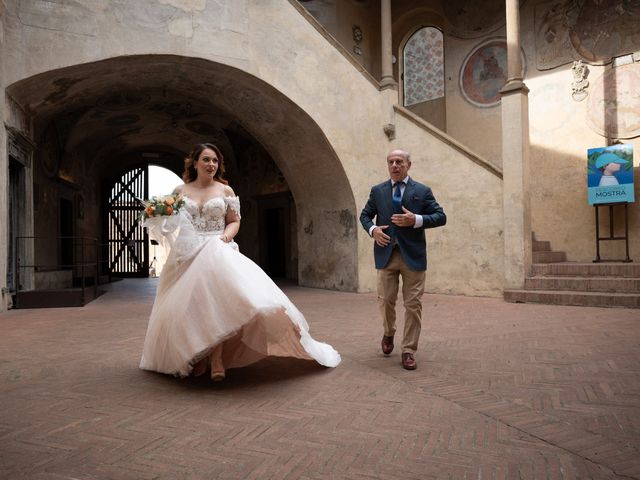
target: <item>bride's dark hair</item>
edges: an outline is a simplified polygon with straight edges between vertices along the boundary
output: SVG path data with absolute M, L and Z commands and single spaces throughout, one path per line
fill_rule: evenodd
M 183 182 L 188 183 L 193 182 L 197 177 L 197 172 L 194 166 L 195 161 L 199 159 L 200 156 L 205 149 L 210 149 L 216 153 L 218 160 L 218 168 L 214 176 L 214 179 L 228 186 L 228 181 L 222 177 L 225 172 L 223 155 L 218 147 L 210 143 L 203 143 L 197 145 L 185 159 L 184 162 L 184 170 L 182 176 Z

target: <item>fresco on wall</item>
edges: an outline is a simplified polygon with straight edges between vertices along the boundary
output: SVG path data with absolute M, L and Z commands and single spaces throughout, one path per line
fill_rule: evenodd
M 29 0 L 17 2 L 18 13 L 18 17 L 22 25 L 61 32 L 66 32 L 74 34 L 95 37 L 98 29 L 98 24 L 96 18 L 96 14 L 100 10 L 97 6 L 93 8 L 82 4 L 88 4 L 91 2 L 47 2 Z
M 547 133 L 556 132 L 572 124 L 572 118 L 576 113 L 574 103 L 566 104 L 567 91 L 566 86 L 555 83 L 550 83 L 538 86 L 529 93 L 529 116 L 531 129 L 533 134 L 537 134 L 542 139 L 548 139 Z M 558 107 L 563 104 L 563 108 Z
M 404 82 L 405 102 L 407 106 L 444 97 L 444 69 L 443 36 L 441 31 L 432 27 L 426 27 L 416 32 L 407 43 L 404 50 Z
M 493 39 L 476 46 L 463 62 L 460 75 L 460 88 L 465 99 L 474 105 L 480 107 L 491 107 L 500 104 L 500 89 L 505 85 L 507 78 L 507 48 L 505 39 Z
M 640 82 L 640 64 L 636 63 L 609 69 L 595 81 L 593 86 L 590 90 L 587 106 L 587 115 L 588 125 L 597 133 L 606 137 L 621 138 L 632 138 L 640 136 L 640 95 L 638 94 Z
M 588 182 L 588 197 L 589 205 L 608 203 L 634 202 L 633 146 L 629 144 L 621 144 L 605 147 L 595 148 L 587 150 Z
M 613 57 L 634 52 L 640 49 L 640 0 L 555 0 L 535 5 L 535 35 L 537 68 L 542 71 L 581 59 L 593 64 L 604 64 L 610 62 Z

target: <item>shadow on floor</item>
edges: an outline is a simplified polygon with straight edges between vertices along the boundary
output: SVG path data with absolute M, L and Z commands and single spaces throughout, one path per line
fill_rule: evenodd
M 225 380 L 218 382 L 211 381 L 208 372 L 198 377 L 179 378 L 153 372 L 145 372 L 149 375 L 157 377 L 159 381 L 171 383 L 189 390 L 239 390 L 250 389 L 265 384 L 273 384 L 279 382 L 287 382 L 302 377 L 309 378 L 328 373 L 334 369 L 324 367 L 313 361 L 302 360 L 293 358 L 266 358 L 256 363 L 245 367 L 227 370 L 227 376 Z

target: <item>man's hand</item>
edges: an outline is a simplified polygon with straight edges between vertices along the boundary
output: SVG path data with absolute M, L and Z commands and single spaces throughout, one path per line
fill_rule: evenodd
M 377 226 L 372 232 L 372 236 L 375 240 L 376 244 L 382 247 L 389 245 L 391 238 L 383 231 L 390 227 L 387 225 L 383 225 L 381 226 Z
M 402 214 L 395 214 L 391 216 L 391 220 L 394 225 L 402 227 L 409 227 L 414 226 L 416 221 L 416 217 L 413 213 L 408 210 L 403 206 L 402 209 L 404 213 Z

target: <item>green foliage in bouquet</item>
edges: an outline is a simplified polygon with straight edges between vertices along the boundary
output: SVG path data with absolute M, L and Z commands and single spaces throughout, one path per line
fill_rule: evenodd
M 144 200 L 144 206 L 145 208 L 141 215 L 143 219 L 160 216 L 169 216 L 177 214 L 184 204 L 184 200 L 180 194 L 174 193 L 174 194 L 162 196 L 155 196 L 148 200 Z

